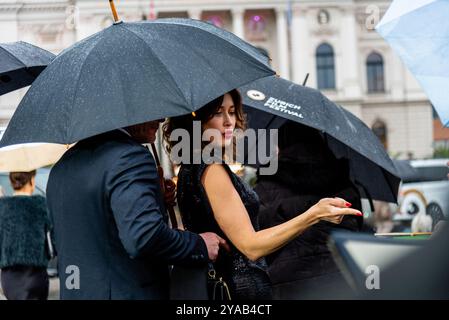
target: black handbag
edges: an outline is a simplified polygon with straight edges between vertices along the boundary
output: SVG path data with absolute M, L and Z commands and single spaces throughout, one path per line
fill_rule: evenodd
M 207 265 L 201 266 L 190 266 L 174 265 L 171 270 L 170 283 L 170 300 L 209 300 L 207 281 L 207 272 L 208 270 Z
M 223 279 L 223 278 L 218 276 L 216 271 L 212 263 L 209 263 L 207 282 L 209 300 L 230 301 L 231 297 L 229 288 L 227 284 Z
M 218 276 L 216 271 L 212 263 L 209 264 L 202 267 L 196 266 L 197 267 L 174 265 L 171 270 L 170 285 L 170 299 L 175 300 L 206 300 L 227 301 L 231 300 L 229 288 L 223 278 Z

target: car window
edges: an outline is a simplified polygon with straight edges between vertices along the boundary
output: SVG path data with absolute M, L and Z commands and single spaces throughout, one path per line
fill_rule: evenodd
M 442 181 L 447 180 L 447 175 L 449 172 L 448 168 L 445 166 L 430 166 L 428 167 L 415 167 L 416 170 L 418 174 L 416 176 L 404 181 L 405 182 L 423 182 L 438 181 Z

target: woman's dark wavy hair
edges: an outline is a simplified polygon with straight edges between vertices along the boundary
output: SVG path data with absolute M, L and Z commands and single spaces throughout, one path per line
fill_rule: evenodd
M 191 161 L 193 158 L 193 153 L 200 151 L 209 143 L 201 141 L 201 150 L 193 150 L 193 121 L 201 121 L 201 126 L 212 118 L 222 105 L 224 98 L 224 94 L 208 103 L 195 112 L 195 116 L 191 113 L 181 116 L 169 118 L 163 125 L 163 135 L 166 145 L 166 149 L 169 155 L 173 147 L 180 141 L 170 141 L 170 136 L 173 131 L 177 129 L 184 129 L 189 133 L 190 141 Z M 235 110 L 236 118 L 236 122 L 235 129 L 239 129 L 244 130 L 246 127 L 246 122 L 243 110 L 241 95 L 237 89 L 234 89 L 228 92 L 232 98 Z M 235 155 L 235 146 L 236 142 L 234 137 L 233 141 L 234 157 Z
M 23 188 L 26 184 L 30 183 L 32 178 L 36 176 L 36 170 L 32 170 L 34 171 L 26 172 L 10 172 L 9 177 L 11 185 L 14 190 L 19 190 Z

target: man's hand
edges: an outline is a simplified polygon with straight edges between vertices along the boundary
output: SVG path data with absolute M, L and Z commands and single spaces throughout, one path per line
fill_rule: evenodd
M 224 248 L 225 250 L 230 251 L 230 248 L 226 241 L 216 234 L 211 232 L 208 232 L 204 233 L 198 234 L 204 239 L 208 252 L 209 259 L 214 262 L 217 258 L 220 246 Z

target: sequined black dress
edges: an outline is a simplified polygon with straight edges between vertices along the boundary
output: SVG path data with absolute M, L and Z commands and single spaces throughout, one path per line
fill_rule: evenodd
M 267 273 L 267 265 L 263 258 L 253 262 L 237 250 L 227 238 L 216 222 L 209 202 L 203 186 L 201 182 L 201 178 L 207 165 L 203 163 L 202 164 L 182 165 L 178 177 L 178 203 L 183 219 L 184 226 L 189 230 L 197 233 L 210 232 L 214 232 L 227 240 L 231 247 L 230 254 L 221 249 L 215 265 L 217 272 L 229 285 L 232 299 L 271 299 L 271 285 Z M 243 181 L 238 176 L 234 174 L 226 164 L 223 165 L 230 177 L 233 184 L 241 198 L 245 206 L 255 230 L 258 230 L 257 216 L 259 208 L 259 200 L 257 194 Z

